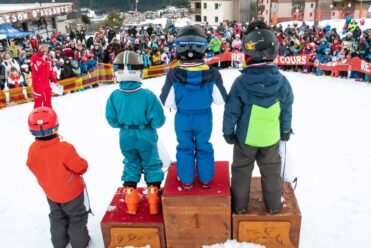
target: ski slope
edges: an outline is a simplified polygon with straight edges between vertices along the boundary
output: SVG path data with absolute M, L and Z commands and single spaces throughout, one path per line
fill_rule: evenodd
M 295 97 L 293 112 L 293 127 L 295 134 L 287 144 L 288 156 L 286 169 L 299 178 L 296 194 L 302 213 L 302 223 L 300 243 L 301 248 L 324 247 L 368 247 L 370 242 L 368 226 L 371 221 L 371 199 L 370 195 L 371 183 L 371 128 L 371 85 L 348 80 L 285 72 L 292 85 Z M 51 247 L 48 216 L 49 210 L 45 195 L 34 177 L 25 165 L 28 148 L 34 139 L 28 131 L 27 116 L 34 106 L 30 103 L 0 110 L 0 241 L 1 247 Z M 105 119 L 105 106 L 107 98 L 118 85 L 107 85 L 92 90 L 71 94 L 53 99 L 53 106 L 59 116 L 61 136 L 75 146 L 80 155 L 87 159 L 90 167 L 85 177 L 88 186 L 92 208 L 95 216 L 89 216 L 89 229 L 92 240 L 90 247 L 104 247 L 100 229 L 100 221 L 117 187 L 121 185 L 122 162 L 123 158 L 120 151 L 118 130 L 110 128 Z M 224 142 L 222 135 L 223 106 L 213 106 L 214 126 L 211 142 L 214 144 L 216 160 L 232 160 L 232 147 Z M 174 113 L 166 110 L 167 122 L 159 131 L 159 137 L 167 148 L 172 158 L 175 159 L 176 141 L 173 124 Z M 149 88 L 159 95 L 166 77 L 144 80 L 144 87 Z M 228 91 L 234 79 L 239 75 L 239 71 L 234 69 L 221 70 Z M 255 167 L 254 175 L 260 174 Z

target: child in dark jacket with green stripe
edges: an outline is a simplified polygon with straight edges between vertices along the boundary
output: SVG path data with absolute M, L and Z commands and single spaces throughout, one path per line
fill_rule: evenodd
M 223 131 L 226 142 L 234 145 L 232 169 L 232 195 L 233 211 L 237 213 L 243 213 L 247 211 L 250 189 L 250 182 L 255 161 L 257 161 L 262 177 L 262 192 L 267 212 L 272 214 L 280 211 L 282 207 L 281 198 L 282 191 L 281 166 L 281 159 L 279 153 L 279 140 L 288 141 L 291 133 L 291 126 L 293 95 L 291 87 L 287 79 L 278 71 L 278 67 L 272 63 L 278 52 L 278 40 L 272 31 L 263 23 L 258 21 L 251 23 L 243 40 L 244 50 L 248 66 L 243 70 L 241 75 L 234 82 L 226 102 L 223 123 Z

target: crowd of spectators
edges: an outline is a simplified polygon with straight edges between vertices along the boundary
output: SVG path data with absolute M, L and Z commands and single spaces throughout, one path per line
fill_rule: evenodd
M 98 63 L 111 63 L 118 53 L 125 50 L 130 50 L 140 53 L 146 68 L 162 64 L 168 64 L 175 59 L 176 50 L 175 41 L 177 29 L 173 24 L 164 28 L 160 25 L 149 25 L 147 28 L 132 26 L 126 28 L 122 27 L 116 33 L 113 29 L 100 27 L 94 35 L 90 36 L 86 35 L 84 28 L 72 31 L 68 34 L 54 32 L 51 37 L 44 40 L 38 35 L 10 41 L 4 52 L 0 53 L 0 90 L 9 89 L 31 85 L 30 57 L 37 49 L 39 43 L 49 43 L 50 56 L 54 72 L 58 80 L 74 77 L 79 77 L 93 70 Z M 310 54 L 312 61 L 318 60 L 322 63 L 333 61 L 338 61 L 344 58 L 358 57 L 370 63 L 371 57 L 371 30 L 362 28 L 363 23 L 358 23 L 349 17 L 345 21 L 344 30 L 338 30 L 328 25 L 321 27 L 316 23 L 308 26 L 305 22 L 288 25 L 284 28 L 279 24 L 272 27 L 280 43 L 279 56 L 290 56 L 302 54 Z M 207 24 L 201 26 L 207 36 L 209 44 L 205 57 L 209 58 L 225 52 L 235 52 L 242 51 L 242 40 L 247 24 L 235 22 L 223 22 L 218 27 L 213 27 Z M 281 66 L 281 69 L 286 70 L 300 71 L 304 73 L 314 73 L 318 75 L 330 75 L 331 72 L 324 72 L 312 66 Z M 367 75 L 355 71 L 349 72 L 332 73 L 334 77 L 353 78 L 359 81 L 371 81 Z M 241 66 L 241 64 L 227 61 L 213 65 L 220 68 L 227 68 L 231 66 Z
M 289 25 L 284 29 L 279 25 L 275 26 L 274 29 L 280 42 L 279 55 L 284 56 L 290 56 L 303 54 L 307 54 L 311 55 L 311 62 L 317 60 L 323 64 L 352 58 L 358 57 L 368 62 L 371 62 L 371 29 L 360 29 L 364 24 L 363 20 L 359 23 L 348 16 L 342 31 L 328 25 L 321 27 L 317 24 L 310 26 L 303 22 L 300 26 L 299 24 Z M 347 71 L 337 72 L 325 71 L 324 73 L 321 69 L 310 66 L 282 66 L 282 69 L 287 70 L 301 71 L 305 73 L 314 73 L 319 76 L 324 74 L 336 77 L 349 78 L 353 78 L 359 81 L 370 81 L 369 75 L 354 71 L 348 73 Z

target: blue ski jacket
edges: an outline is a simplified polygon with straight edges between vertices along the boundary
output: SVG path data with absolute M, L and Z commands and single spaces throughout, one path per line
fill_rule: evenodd
M 221 75 L 218 70 L 203 63 L 203 59 L 198 61 L 180 63 L 180 66 L 170 70 L 167 75 L 166 81 L 161 93 L 160 98 L 165 107 L 174 108 L 180 111 L 197 111 L 210 109 L 212 103 L 219 104 L 224 103 L 227 96 L 223 83 Z

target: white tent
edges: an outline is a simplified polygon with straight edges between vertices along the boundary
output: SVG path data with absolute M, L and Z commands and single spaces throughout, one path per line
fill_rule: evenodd
M 0 40 L 7 39 L 6 35 L 0 34 Z

